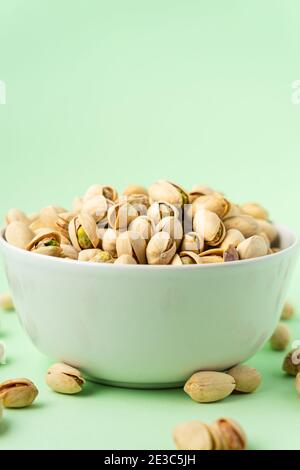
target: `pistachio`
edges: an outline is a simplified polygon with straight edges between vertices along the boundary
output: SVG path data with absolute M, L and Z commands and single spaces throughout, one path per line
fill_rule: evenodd
M 173 205 L 165 201 L 157 201 L 152 203 L 148 209 L 147 214 L 149 218 L 153 223 L 155 227 L 164 217 L 172 216 L 178 218 L 179 216 L 179 212 L 177 208 Z
M 236 385 L 235 390 L 242 393 L 252 393 L 258 388 L 261 383 L 262 377 L 260 373 L 256 369 L 246 365 L 240 364 L 230 369 L 226 372 L 233 377 L 235 381 Z
M 8 311 L 14 310 L 14 306 L 12 297 L 11 297 L 10 293 L 6 292 L 0 294 L 0 309 L 2 309 Z
M 218 448 L 216 445 L 215 450 L 244 450 L 247 444 L 247 440 L 245 432 L 237 422 L 231 419 L 227 418 L 220 418 L 213 423 L 210 427 L 210 429 L 213 435 L 218 436 L 214 443 L 218 443 Z
M 28 225 L 30 224 L 30 220 L 26 215 L 25 213 L 18 209 L 14 208 L 11 208 L 6 215 L 5 220 L 5 224 L 8 225 L 12 222 L 20 222 L 26 225 Z
M 96 222 L 99 222 L 104 219 L 107 215 L 108 208 L 113 204 L 102 195 L 98 195 L 89 198 L 83 202 L 81 211 L 86 213 L 90 215 L 94 218 Z
M 193 227 L 196 232 L 211 246 L 216 246 L 220 244 L 223 240 L 226 233 L 224 225 L 220 218 L 215 213 L 205 209 L 199 209 L 195 214 L 193 222 Z
M 182 206 L 189 203 L 189 198 L 187 192 L 183 188 L 176 184 L 164 180 L 160 180 L 155 183 L 149 188 L 149 196 L 152 201 L 165 201 L 171 204 L 178 205 Z
M 201 185 L 195 185 L 189 193 L 189 199 L 190 203 L 192 203 L 198 198 L 201 196 L 202 196 L 214 193 L 215 191 L 211 188 L 207 186 Z
M 71 259 L 76 260 L 78 259 L 78 252 L 72 245 L 66 244 L 61 244 L 60 247 L 62 251 L 61 255 L 62 257 Z
M 200 421 L 195 420 L 190 422 L 181 424 L 176 426 L 173 431 L 173 439 L 178 450 L 213 450 L 213 440 L 208 426 Z
M 241 242 L 237 247 L 237 250 L 239 254 L 240 259 L 247 259 L 259 257 L 267 255 L 268 251 L 268 247 L 263 237 L 256 235 L 254 235 Z
M 124 196 L 121 198 L 119 198 L 119 203 L 121 203 L 126 202 L 133 206 L 137 211 L 139 215 L 147 215 L 147 209 L 149 208 L 150 204 L 149 198 L 147 195 L 143 194 L 132 194 L 128 196 Z
M 179 260 L 173 258 L 172 263 L 173 264 L 181 264 L 185 265 L 194 264 L 201 264 L 201 260 L 199 255 L 196 253 L 192 251 L 181 251 L 179 254 L 180 262 L 176 262 Z
M 116 201 L 118 197 L 118 193 L 117 192 L 114 188 L 110 186 L 100 185 L 95 184 L 95 185 L 90 186 L 87 190 L 83 198 L 83 202 L 87 201 L 89 199 L 94 197 L 95 196 L 103 196 L 107 199 L 111 201 Z
M 226 250 L 224 250 L 223 258 L 224 262 L 228 262 L 235 261 L 239 260 L 239 253 L 238 251 L 234 245 L 229 245 Z
M 297 375 L 298 372 L 300 372 L 300 348 L 298 348 L 291 350 L 285 357 L 282 366 L 282 370 L 288 374 L 291 375 Z
M 129 196 L 133 194 L 143 194 L 147 196 L 148 196 L 148 192 L 146 188 L 142 186 L 136 185 L 129 185 L 124 189 L 123 193 L 125 196 Z
M 38 391 L 36 387 L 31 381 L 27 379 L 22 378 L 20 379 L 13 379 L 4 381 L 0 385 L 0 400 L 5 408 L 20 408 L 30 406 L 33 402 L 38 394 Z
M 34 236 L 34 234 L 30 228 L 25 224 L 21 222 L 17 221 L 13 221 L 6 227 L 5 234 L 6 241 L 10 244 L 25 249 L 28 244 Z
M 300 373 L 298 372 L 296 376 L 295 385 L 297 391 L 300 395 Z
M 134 258 L 141 264 L 146 264 L 146 242 L 138 232 L 130 231 L 122 232 L 117 239 L 116 244 L 116 248 L 118 257 L 124 254 L 130 255 Z
M 201 196 L 193 202 L 193 211 L 194 215 L 199 209 L 205 209 L 215 213 L 221 218 L 223 218 L 227 215 L 230 210 L 231 206 L 230 202 L 221 195 L 217 193 L 214 193 L 202 196 Z
M 112 263 L 113 261 L 111 254 L 106 251 L 104 251 L 100 249 L 85 249 L 87 250 L 82 250 L 78 255 L 78 260 L 81 261 L 91 262 L 108 263 Z
M 149 240 L 153 235 L 155 231 L 155 226 L 151 218 L 145 215 L 142 215 L 133 220 L 129 225 L 128 229 L 131 231 L 138 232 L 144 240 Z
M 269 239 L 270 243 L 273 244 L 277 238 L 278 236 L 278 232 L 275 226 L 269 222 L 265 220 L 261 219 L 255 219 L 258 226 L 258 234 L 261 234 L 259 233 L 264 232 Z
M 200 403 L 220 401 L 232 393 L 236 386 L 234 378 L 224 373 L 211 371 L 200 371 L 191 376 L 184 386 L 184 391 L 195 401 Z
M 181 251 L 192 251 L 198 254 L 204 249 L 204 239 L 196 232 L 189 232 L 185 234 L 184 233 L 182 240 L 181 247 Z
M 247 215 L 249 215 L 257 219 L 262 219 L 267 220 L 268 218 L 268 212 L 262 206 L 257 203 L 253 202 L 248 202 L 250 203 L 246 203 L 241 206 L 242 211 Z
M 111 256 L 115 258 L 117 256 L 116 245 L 117 238 L 118 234 L 117 233 L 114 229 L 109 228 L 105 230 L 104 229 L 104 233 L 102 237 L 102 246 L 103 250 L 108 252 L 112 255 Z
M 81 391 L 85 381 L 81 375 L 80 371 L 66 364 L 62 363 L 58 363 L 51 366 L 48 370 L 45 379 L 47 384 L 53 391 L 64 394 L 75 394 Z
M 139 216 L 139 214 L 135 207 L 130 204 L 121 202 L 114 205 L 109 208 L 107 216 L 108 222 L 111 228 L 115 229 L 126 230 L 131 222 L 137 217 Z
M 170 236 L 174 241 L 175 241 L 177 249 L 181 244 L 183 236 L 183 228 L 181 223 L 176 217 L 172 216 L 167 216 L 169 217 L 164 217 L 157 225 L 155 229 L 156 233 L 163 231 L 163 232 L 167 232 Z
M 281 351 L 286 349 L 291 339 L 291 335 L 289 330 L 287 326 L 282 323 L 279 323 L 270 339 L 271 348 L 275 350 Z
M 169 264 L 172 260 L 176 252 L 176 244 L 167 232 L 158 232 L 151 238 L 147 246 L 146 251 L 146 255 L 148 264 Z
M 223 258 L 222 256 L 214 255 L 209 255 L 207 256 L 200 256 L 200 264 L 206 264 L 221 263 L 223 262 Z
M 236 229 L 240 231 L 246 239 L 247 238 L 257 234 L 260 231 L 259 226 L 257 220 L 250 216 L 246 215 L 236 215 L 238 216 L 233 216 L 229 217 L 224 220 L 224 223 L 226 230 L 232 229 Z
M 131 256 L 127 254 L 123 254 L 115 260 L 114 264 L 137 264 L 136 260 Z
M 31 223 L 30 228 L 31 230 L 35 231 L 41 228 L 43 228 L 42 229 L 46 227 L 50 229 L 56 229 L 57 227 L 56 223 L 59 215 L 61 213 L 68 212 L 63 208 L 59 206 L 50 205 L 42 209 L 41 210 L 37 219 L 36 219 Z
M 82 249 L 96 248 L 100 241 L 98 236 L 96 223 L 93 217 L 86 213 L 81 213 L 72 219 L 69 224 L 69 236 L 72 243 L 75 248 L 79 251 Z
M 288 302 L 287 301 L 284 305 L 284 306 L 281 313 L 281 319 L 284 320 L 288 320 L 292 318 L 294 314 L 294 308 L 292 304 Z
M 245 238 L 241 232 L 239 230 L 235 229 L 229 229 L 227 232 L 225 237 L 220 246 L 221 249 L 227 250 L 230 245 L 232 245 L 236 248 Z

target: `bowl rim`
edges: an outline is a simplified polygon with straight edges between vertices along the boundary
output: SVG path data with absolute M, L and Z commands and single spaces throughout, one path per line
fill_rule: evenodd
M 135 269 L 149 271 L 158 270 L 162 269 L 167 271 L 196 269 L 222 269 L 230 267 L 236 267 L 258 263 L 259 264 L 278 258 L 283 257 L 288 253 L 299 247 L 300 243 L 300 237 L 295 231 L 290 229 L 285 224 L 275 224 L 276 228 L 278 229 L 279 233 L 286 232 L 290 234 L 294 240 L 292 244 L 278 252 L 255 258 L 248 259 L 223 263 L 218 263 L 186 265 L 157 265 L 135 264 L 123 264 L 88 262 L 84 261 L 67 259 L 50 256 L 46 256 L 28 251 L 10 244 L 5 240 L 4 236 L 5 228 L 0 229 L 0 248 L 4 251 L 11 251 L 17 255 L 22 255 L 25 259 L 47 264 L 48 263 L 59 266 L 61 264 L 67 266 L 83 266 L 87 269 L 111 269 L 109 268 L 120 270 Z

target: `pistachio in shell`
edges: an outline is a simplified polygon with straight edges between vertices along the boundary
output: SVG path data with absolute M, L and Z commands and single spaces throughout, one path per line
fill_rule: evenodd
M 262 380 L 262 376 L 256 369 L 247 365 L 239 364 L 226 371 L 226 372 L 234 378 L 236 384 L 235 391 L 242 393 L 251 393 L 255 391 L 260 385 Z
M 116 230 L 109 228 L 107 228 L 104 232 L 102 238 L 102 249 L 105 251 L 109 252 L 114 258 L 117 257 L 116 244 L 118 234 Z
M 5 224 L 8 225 L 12 222 L 17 221 L 15 222 L 20 222 L 26 225 L 29 225 L 31 222 L 24 212 L 16 208 L 11 208 L 7 213 L 5 217 Z
M 174 259 L 174 263 L 172 260 L 172 264 L 181 264 L 186 265 L 197 264 L 201 264 L 201 260 L 199 255 L 196 253 L 192 251 L 181 251 L 179 254 L 179 256 L 181 263 L 177 263 Z
M 110 207 L 108 211 L 107 217 L 110 227 L 116 230 L 127 230 L 128 226 L 133 220 L 139 216 L 139 214 L 135 207 L 128 203 L 124 203 L 120 202 Z
M 249 202 L 242 205 L 241 208 L 244 214 L 250 215 L 251 216 L 257 219 L 262 219 L 267 220 L 268 218 L 268 213 L 260 204 L 253 202 Z
M 232 393 L 236 386 L 234 378 L 222 372 L 208 371 L 201 371 L 193 374 L 184 385 L 184 391 L 195 401 L 199 403 L 213 402 L 218 401 L 223 399 Z
M 46 383 L 52 390 L 58 393 L 67 394 L 75 394 L 81 391 L 85 381 L 81 375 L 80 371 L 66 364 L 60 363 L 55 364 L 49 368 L 45 377 Z
M 178 450 L 213 450 L 213 440 L 208 426 L 205 424 L 197 420 L 193 420 L 193 421 L 181 424 L 176 426 L 173 431 L 173 439 Z
M 259 231 L 259 226 L 257 220 L 252 217 L 253 216 L 243 215 L 236 215 L 238 216 L 233 216 L 229 217 L 224 220 L 224 223 L 226 230 L 235 229 L 239 230 L 243 235 L 246 239 L 252 236 L 257 234 Z
M 72 245 L 68 244 L 61 244 L 60 247 L 62 251 L 61 256 L 65 258 L 76 260 L 78 259 L 78 252 Z
M 203 251 L 204 247 L 204 239 L 196 232 L 192 232 L 192 231 L 183 235 L 183 237 L 181 245 L 181 251 L 192 251 L 198 254 Z
M 226 233 L 226 235 L 220 246 L 220 248 L 224 249 L 224 250 L 228 249 L 229 246 L 232 245 L 236 248 L 245 238 L 244 236 L 239 230 L 235 229 L 229 229 Z
M 92 216 L 96 222 L 99 222 L 104 219 L 107 215 L 108 208 L 112 205 L 103 195 L 98 195 L 91 197 L 84 201 L 82 205 L 82 212 L 84 212 Z
M 240 259 L 247 259 L 259 257 L 264 256 L 268 254 L 268 246 L 264 238 L 258 235 L 254 235 L 242 241 L 237 247 L 237 250 L 239 254 Z
M 210 194 L 201 196 L 193 202 L 193 215 L 200 209 L 206 209 L 217 214 L 220 218 L 224 218 L 229 212 L 231 207 L 231 203 L 222 195 L 217 193 Z
M 167 232 L 158 232 L 151 238 L 147 246 L 146 250 L 146 254 L 147 260 L 149 265 L 164 264 L 162 265 L 170 264 L 176 252 L 176 244 Z
M 83 198 L 83 202 L 87 201 L 89 199 L 94 197 L 95 196 L 103 196 L 107 199 L 114 202 L 118 199 L 118 194 L 116 190 L 111 186 L 105 185 L 100 185 L 97 184 L 90 186 L 86 191 Z
M 204 209 L 199 209 L 195 214 L 193 222 L 193 227 L 196 232 L 205 240 L 208 245 L 212 246 L 216 246 L 220 244 L 223 240 L 226 234 L 226 231 L 223 223 L 217 214 L 208 210 Z
M 117 239 L 116 244 L 116 249 L 118 257 L 124 254 L 129 255 L 136 259 L 139 264 L 146 264 L 146 242 L 138 232 L 131 231 L 127 231 L 120 234 Z
M 285 302 L 285 303 L 282 310 L 281 315 L 281 319 L 283 320 L 287 320 L 291 319 L 294 315 L 294 306 L 289 302 Z
M 142 215 L 133 220 L 129 225 L 128 230 L 131 231 L 138 232 L 144 240 L 148 240 L 151 238 L 155 231 L 155 226 L 151 218 L 145 215 Z
M 247 445 L 247 438 L 245 433 L 239 423 L 232 419 L 224 417 L 217 420 L 210 426 L 210 430 L 213 435 L 217 436 L 217 440 L 214 441 L 218 443 L 218 447 L 215 447 L 215 450 L 245 450 Z
M 22 222 L 18 221 L 13 221 L 6 227 L 5 232 L 5 238 L 8 243 L 15 246 L 20 248 L 25 249 L 32 239 L 33 239 L 34 235 L 33 231 L 27 225 Z
M 157 225 L 155 229 L 156 233 L 161 232 L 161 231 L 169 233 L 170 237 L 175 241 L 177 248 L 179 247 L 182 241 L 183 235 L 183 228 L 181 223 L 178 218 L 177 218 L 173 216 L 167 216 L 169 217 L 164 217 Z
M 100 241 L 98 234 L 96 222 L 92 216 L 83 212 L 76 216 L 70 221 L 68 229 L 69 233 L 69 236 L 73 246 L 79 251 L 82 249 L 88 249 L 97 247 Z
M 262 232 L 264 232 L 268 238 L 270 242 L 271 245 L 275 242 L 278 237 L 278 233 L 277 228 L 273 224 L 266 220 L 260 219 L 256 219 L 256 222 L 258 226 L 258 235 Z
M 131 184 L 132 185 L 128 185 L 123 191 L 123 193 L 125 196 L 129 196 L 133 194 L 143 194 L 147 196 L 148 196 L 148 190 L 144 187 L 139 185 Z
M 291 338 L 291 334 L 289 329 L 285 324 L 281 323 L 279 323 L 275 329 L 270 339 L 270 344 L 272 349 L 274 350 L 281 351 L 285 350 L 288 346 L 290 342 Z
M 189 203 L 189 198 L 187 192 L 183 188 L 176 184 L 168 181 L 160 180 L 155 183 L 149 187 L 149 196 L 152 201 L 165 201 L 170 203 L 170 204 L 182 206 Z
M 215 191 L 211 188 L 207 186 L 203 185 L 194 185 L 192 189 L 188 194 L 189 198 L 189 201 L 191 204 L 197 199 L 201 196 L 202 196 L 214 193 Z
M 81 261 L 91 262 L 104 263 L 113 263 L 113 258 L 109 252 L 101 250 L 102 249 L 85 249 L 87 250 L 82 250 L 78 255 L 78 260 Z
M 300 373 L 300 348 L 296 348 L 287 353 L 284 359 L 282 366 L 282 370 L 288 374 L 296 376 L 299 371 Z
M 152 203 L 148 209 L 147 214 L 148 216 L 155 226 L 165 217 L 171 216 L 174 217 L 179 218 L 179 212 L 178 208 L 174 205 L 169 203 L 166 201 L 156 201 Z
M 123 254 L 114 261 L 114 264 L 137 264 L 136 260 L 131 256 L 127 254 Z
M 0 402 L 2 402 L 3 406 L 7 408 L 23 408 L 31 405 L 35 399 L 38 394 L 38 390 L 34 384 L 30 380 L 23 378 L 18 379 L 12 379 L 4 381 L 0 385 Z

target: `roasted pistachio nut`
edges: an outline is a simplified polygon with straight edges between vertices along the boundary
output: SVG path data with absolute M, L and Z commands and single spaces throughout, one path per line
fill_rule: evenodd
M 153 235 L 155 231 L 155 226 L 151 218 L 145 215 L 142 215 L 133 220 L 129 225 L 128 229 L 131 231 L 138 232 L 144 240 L 149 240 Z
M 12 298 L 10 293 L 6 292 L 0 294 L 0 309 L 2 309 L 8 311 L 14 310 L 14 306 Z
M 145 187 L 138 185 L 129 185 L 123 190 L 123 193 L 125 196 L 129 196 L 133 194 L 143 194 L 147 196 L 148 196 L 148 191 Z
M 192 251 L 198 254 L 203 251 L 204 247 L 204 240 L 198 233 L 194 232 L 189 232 L 185 234 L 184 233 L 182 240 L 181 247 L 181 251 Z
M 229 229 L 226 233 L 226 235 L 220 246 L 221 249 L 227 250 L 230 245 L 232 245 L 236 248 L 241 242 L 245 240 L 245 238 L 241 232 L 239 230 L 235 229 Z
M 114 188 L 110 186 L 102 185 L 95 184 L 95 185 L 90 186 L 87 190 L 83 198 L 83 202 L 87 201 L 89 199 L 94 197 L 95 196 L 103 196 L 107 199 L 111 201 L 116 201 L 118 197 L 118 193 L 117 192 Z
M 197 420 L 195 420 L 190 422 L 184 423 L 176 426 L 173 431 L 173 439 L 178 450 L 213 450 L 213 440 L 208 426 L 205 424 Z
M 213 423 L 210 427 L 211 432 L 215 438 L 215 442 L 218 446 L 215 446 L 215 450 L 245 450 L 247 445 L 247 440 L 246 435 L 244 431 L 240 425 L 235 420 L 228 418 L 220 418 Z
M 195 401 L 201 403 L 220 401 L 232 393 L 236 385 L 233 377 L 225 373 L 210 371 L 201 371 L 192 375 L 184 385 L 184 391 Z
M 98 236 L 98 232 L 96 223 L 94 219 L 90 214 L 85 213 L 81 213 L 72 219 L 69 224 L 69 236 L 72 243 L 75 248 L 79 251 L 82 249 L 88 249 L 97 247 L 100 241 Z
M 85 381 L 81 375 L 80 371 L 66 364 L 61 363 L 57 363 L 50 367 L 47 372 L 45 379 L 47 384 L 50 388 L 56 392 L 64 394 L 75 394 L 81 391 Z
M 196 232 L 206 241 L 208 245 L 212 246 L 216 246 L 220 244 L 223 240 L 226 234 L 226 231 L 223 223 L 217 214 L 208 210 L 204 209 L 199 209 L 195 214 L 193 222 L 193 227 Z
M 33 232 L 27 225 L 22 222 L 17 221 L 13 221 L 6 227 L 5 232 L 5 238 L 8 243 L 15 246 L 20 248 L 25 249 L 30 242 L 34 236 Z
M 114 261 L 114 264 L 137 264 L 136 260 L 131 256 L 127 254 L 123 254 Z
M 165 217 L 171 216 L 174 217 L 179 218 L 179 211 L 177 207 L 176 206 L 165 201 L 157 201 L 152 203 L 148 209 L 147 214 L 150 220 L 153 222 L 154 226 L 158 226 L 156 225 Z
M 291 337 L 290 331 L 288 327 L 282 323 L 279 323 L 270 339 L 271 348 L 275 350 L 281 351 L 286 349 L 290 343 Z
M 117 239 L 116 244 L 116 249 L 118 257 L 125 254 L 131 256 L 137 260 L 139 264 L 146 264 L 146 242 L 138 232 L 131 231 L 127 231 L 120 234 Z
M 259 204 L 254 202 L 251 202 L 241 205 L 242 212 L 246 214 L 251 216 L 257 219 L 262 219 L 267 220 L 268 218 L 268 212 Z
M 31 222 L 29 218 L 27 217 L 25 213 L 18 209 L 14 208 L 11 208 L 7 213 L 5 217 L 5 224 L 8 225 L 12 222 L 20 222 L 26 225 L 29 225 Z
M 182 240 L 183 236 L 183 228 L 181 222 L 176 217 L 172 216 L 167 216 L 169 217 L 164 217 L 157 225 L 155 229 L 156 233 L 163 231 L 163 232 L 167 232 L 174 241 L 175 241 L 177 248 L 181 245 Z
M 246 365 L 240 364 L 230 369 L 226 372 L 233 377 L 236 383 L 235 390 L 242 393 L 252 393 L 258 388 L 261 383 L 262 379 L 261 375 L 256 369 Z
M 288 320 L 292 318 L 294 314 L 294 309 L 293 305 L 289 302 L 286 302 L 284 305 L 284 306 L 281 313 L 281 319 L 284 320 Z
M 282 366 L 283 371 L 290 375 L 297 375 L 298 372 L 300 372 L 300 348 L 296 348 L 289 352 L 285 357 Z
M 260 230 L 257 220 L 250 216 L 246 215 L 236 215 L 238 216 L 233 216 L 229 217 L 224 220 L 224 223 L 226 230 L 234 229 L 238 230 L 242 233 L 245 238 L 248 238 L 252 236 L 257 234 Z
M 0 400 L 5 408 L 21 408 L 26 407 L 32 404 L 38 394 L 38 391 L 35 385 L 28 379 L 21 378 L 19 379 L 13 379 L 4 381 L 0 385 Z
M 149 188 L 149 196 L 152 201 L 165 201 L 171 204 L 177 205 L 181 206 L 189 203 L 189 198 L 187 192 L 183 188 L 176 184 L 164 180 L 160 180 L 155 183 Z
M 237 249 L 240 259 L 247 259 L 259 257 L 264 256 L 268 254 L 268 246 L 264 238 L 258 235 L 253 235 L 240 243 L 237 247 Z
M 220 218 L 224 218 L 227 215 L 231 208 L 231 203 L 220 194 L 216 193 L 212 193 L 207 195 L 201 196 L 193 202 L 193 211 L 194 215 L 199 209 L 206 209 L 217 214 Z
M 176 244 L 167 232 L 158 232 L 151 238 L 147 246 L 146 251 L 146 255 L 148 264 L 170 264 L 176 252 Z
M 122 203 L 122 202 L 114 205 L 109 208 L 107 216 L 108 222 L 111 228 L 118 230 L 126 230 L 131 222 L 140 215 L 134 206 L 128 203 Z

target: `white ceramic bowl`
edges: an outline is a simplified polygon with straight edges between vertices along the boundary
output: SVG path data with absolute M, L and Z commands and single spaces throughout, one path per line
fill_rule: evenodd
M 0 236 L 0 247 L 4 256 L 7 275 L 16 308 L 23 326 L 38 349 L 55 360 L 63 361 L 80 368 L 87 377 L 108 384 L 146 388 L 172 387 L 180 385 L 195 371 L 203 369 L 210 370 L 223 370 L 247 359 L 257 351 L 270 336 L 279 318 L 298 251 L 298 237 L 284 226 L 279 226 L 283 251 L 260 258 L 243 261 L 209 265 L 172 266 L 115 265 L 79 262 L 38 255 L 13 247 Z

